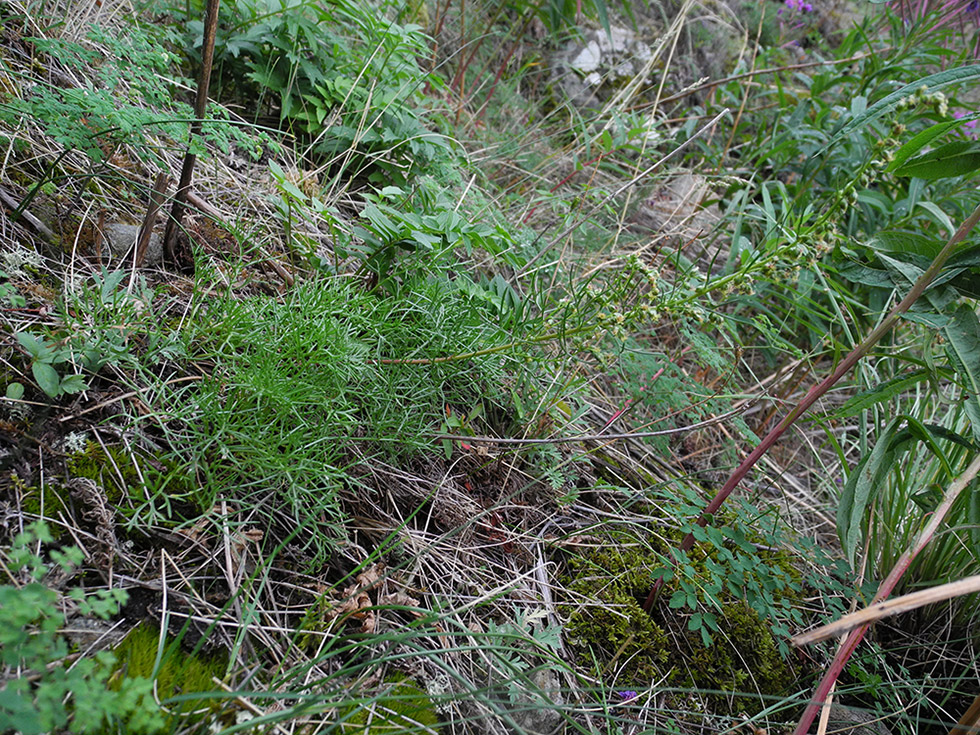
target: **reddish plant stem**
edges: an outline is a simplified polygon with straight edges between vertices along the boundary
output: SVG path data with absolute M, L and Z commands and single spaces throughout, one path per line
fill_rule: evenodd
M 889 597 L 899 581 L 919 553 L 931 540 L 963 490 L 980 472 L 980 455 L 978 455 L 964 471 L 950 486 L 944 496 L 943 500 L 933 513 L 928 522 L 910 548 L 906 550 L 895 564 L 887 577 L 880 585 L 869 606 L 873 606 Z M 832 688 L 850 657 L 864 636 L 870 624 L 865 624 L 851 631 L 838 651 L 830 666 L 818 686 L 793 735 L 805 735 L 827 699 Z
M 915 282 L 906 296 L 882 321 L 876 329 L 849 353 L 829 376 L 808 391 L 804 397 L 740 464 L 695 522 L 698 526 L 705 527 L 741 481 L 758 461 L 778 440 L 785 431 L 821 397 L 844 376 L 891 330 L 902 314 L 914 304 L 938 274 L 959 243 L 963 241 L 980 219 L 980 205 L 962 224 L 938 254 L 928 268 Z M 644 610 L 650 612 L 663 584 L 662 576 L 653 585 L 644 604 Z M 680 546 L 680 550 L 687 551 L 693 547 L 695 540 L 693 532 L 686 535 Z

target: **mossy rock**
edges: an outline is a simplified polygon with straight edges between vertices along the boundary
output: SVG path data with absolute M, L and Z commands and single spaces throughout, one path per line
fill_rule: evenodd
M 131 630 L 114 651 L 118 667 L 110 684 L 118 691 L 123 679 L 139 677 L 154 680 L 157 698 L 166 704 L 169 711 L 182 714 L 211 711 L 226 700 L 222 698 L 211 699 L 205 696 L 166 703 L 167 698 L 185 694 L 213 692 L 216 688 L 212 677 L 220 679 L 224 677 L 227 665 L 227 656 L 220 654 L 207 655 L 186 653 L 176 641 L 166 640 L 159 670 L 153 676 L 159 648 L 159 629 L 146 623 L 141 623 Z
M 167 502 L 160 508 L 175 517 L 168 519 L 174 523 L 181 523 L 198 515 L 201 509 L 197 503 L 179 503 L 179 498 L 193 496 L 190 485 L 179 478 L 175 483 L 171 472 L 159 462 L 147 462 L 138 469 L 129 453 L 120 447 L 110 446 L 105 447 L 89 440 L 84 449 L 69 456 L 66 462 L 71 478 L 86 478 L 94 481 L 105 490 L 107 502 L 125 511 L 124 500 L 132 500 L 138 503 L 144 502 L 147 496 L 152 497 L 166 487 Z
M 687 630 L 694 611 L 669 609 L 664 602 L 674 593 L 671 582 L 664 587 L 659 608 L 653 616 L 642 609 L 642 603 L 664 563 L 662 542 L 621 535 L 611 537 L 607 546 L 590 551 L 568 560 L 564 584 L 570 594 L 563 607 L 567 617 L 566 632 L 580 665 L 605 681 L 615 675 L 618 686 L 642 687 L 659 680 L 670 686 L 702 690 L 709 702 L 728 707 L 734 696 L 736 710 L 754 713 L 766 707 L 763 697 L 784 692 L 795 680 L 793 669 L 781 658 L 778 645 L 767 624 L 743 601 L 726 592 L 719 597 L 720 607 L 705 608 L 717 617 L 718 629 L 707 646 L 698 630 Z
M 428 695 L 412 680 L 400 674 L 388 676 L 384 690 L 368 702 L 342 709 L 338 718 L 339 731 L 347 735 L 385 735 L 431 733 L 438 733 L 440 722 L 434 706 Z
M 610 541 L 610 546 L 569 560 L 570 573 L 564 583 L 575 598 L 594 603 L 583 607 L 566 606 L 568 617 L 566 634 L 582 663 L 593 669 L 598 664 L 597 675 L 604 676 L 614 671 L 619 679 L 631 684 L 662 679 L 663 666 L 667 663 L 669 643 L 665 630 L 641 607 L 639 596 L 653 584 L 653 571 L 657 565 L 648 564 L 649 557 L 624 538 Z

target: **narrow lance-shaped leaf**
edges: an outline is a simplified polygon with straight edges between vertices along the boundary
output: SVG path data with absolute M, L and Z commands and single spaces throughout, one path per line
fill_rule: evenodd
M 910 158 L 921 151 L 934 140 L 952 129 L 967 123 L 968 117 L 935 124 L 920 132 L 900 147 L 898 151 L 894 154 L 894 158 L 885 171 L 894 171 L 901 166 Z
M 855 566 L 856 552 L 866 508 L 882 485 L 891 469 L 894 453 L 890 448 L 892 437 L 904 417 L 900 417 L 889 424 L 881 434 L 872 452 L 862 460 L 848 478 L 840 497 L 837 518 L 839 536 L 844 546 L 844 550 L 851 565 Z
M 980 169 L 980 143 L 963 140 L 958 140 L 946 144 L 927 153 L 912 158 L 894 171 L 896 175 L 906 177 L 916 177 L 929 181 L 968 175 Z

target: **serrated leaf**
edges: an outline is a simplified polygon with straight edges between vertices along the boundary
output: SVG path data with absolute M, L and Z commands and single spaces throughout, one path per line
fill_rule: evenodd
M 61 380 L 59 374 L 51 365 L 41 362 L 34 362 L 32 365 L 32 373 L 39 387 L 49 396 L 53 398 L 58 398 L 61 394 Z
M 895 176 L 914 177 L 929 181 L 967 175 L 980 169 L 980 143 L 964 140 L 958 140 L 946 144 L 936 149 L 913 158 L 894 170 Z
M 87 384 L 83 375 L 79 374 L 74 374 L 63 378 L 60 383 L 60 390 L 64 393 L 69 394 L 73 394 L 81 392 L 87 389 Z

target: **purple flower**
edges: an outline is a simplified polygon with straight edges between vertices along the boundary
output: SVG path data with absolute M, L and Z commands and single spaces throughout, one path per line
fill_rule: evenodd
M 978 138 L 978 133 L 977 129 L 978 121 L 977 119 L 973 119 L 964 123 L 959 129 L 960 134 L 966 137 L 976 139 Z M 954 119 L 960 119 L 964 117 L 969 113 L 962 110 L 954 112 Z
M 625 704 L 634 700 L 638 698 L 639 694 L 635 691 L 626 690 L 622 691 L 617 691 L 616 694 L 621 698 L 621 703 Z

